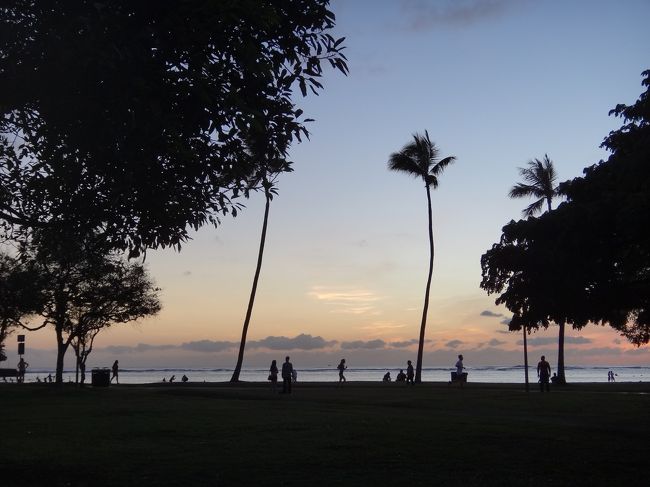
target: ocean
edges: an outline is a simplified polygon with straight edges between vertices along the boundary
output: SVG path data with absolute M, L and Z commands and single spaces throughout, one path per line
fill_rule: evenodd
M 230 380 L 232 369 L 218 368 L 128 368 L 119 370 L 119 379 L 121 384 L 141 384 L 161 382 L 164 377 L 167 381 L 174 375 L 178 382 L 184 374 L 193 382 L 226 382 Z M 608 371 L 613 371 L 617 382 L 643 382 L 650 381 L 650 366 L 581 366 L 565 367 L 566 380 L 573 383 L 598 382 L 607 382 Z M 485 383 L 524 383 L 524 366 L 485 366 L 483 367 L 467 367 L 468 382 Z M 401 368 L 393 366 L 384 367 L 348 368 L 345 374 L 348 381 L 380 382 L 386 372 L 390 372 L 393 381 Z M 333 368 L 297 368 L 299 382 L 338 382 L 338 371 Z M 423 367 L 422 380 L 426 382 L 448 382 L 452 369 L 448 367 Z M 268 374 L 268 368 L 246 368 L 241 371 L 240 380 L 252 382 L 266 382 Z M 52 369 L 29 369 L 25 376 L 26 382 L 36 382 L 45 378 L 50 374 L 55 375 Z M 75 370 L 64 370 L 64 382 L 75 381 Z M 532 384 L 537 381 L 536 367 L 529 367 L 529 379 Z M 87 370 L 87 382 L 90 382 L 90 370 Z

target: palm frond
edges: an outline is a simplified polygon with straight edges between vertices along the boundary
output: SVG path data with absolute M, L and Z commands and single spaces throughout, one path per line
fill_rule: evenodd
M 422 177 L 423 175 L 420 168 L 415 160 L 407 149 L 406 146 L 402 151 L 391 154 L 388 163 L 388 168 L 393 171 L 401 172 L 414 177 Z
M 434 175 L 436 176 L 441 174 L 447 166 L 456 160 L 456 156 L 450 156 L 441 160 L 432 166 L 429 172 L 430 175 Z
M 546 153 L 542 159 L 533 159 L 528 162 L 526 167 L 518 168 L 519 174 L 524 182 L 517 183 L 509 192 L 509 197 L 513 198 L 532 197 L 539 199 L 522 211 L 523 215 L 527 217 L 542 211 L 545 201 L 551 202 L 555 196 L 559 196 L 560 192 L 556 182 L 557 176 L 552 161 Z
M 435 188 L 439 185 L 437 176 L 443 171 L 446 166 L 455 160 L 454 156 L 439 160 L 439 150 L 431 140 L 427 131 L 423 134 L 414 133 L 412 141 L 404 146 L 401 151 L 391 155 L 388 164 L 389 169 L 409 174 L 416 177 L 422 177 L 426 184 Z
M 512 187 L 508 195 L 511 198 L 535 197 L 539 198 L 545 196 L 539 190 L 536 186 L 528 184 L 518 183 Z
M 541 211 L 546 200 L 546 198 L 542 197 L 530 205 L 525 209 L 521 212 L 525 217 L 529 217 L 534 215 L 537 213 L 541 212 Z

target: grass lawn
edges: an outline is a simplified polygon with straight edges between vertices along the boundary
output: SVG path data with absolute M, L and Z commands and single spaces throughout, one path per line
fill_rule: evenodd
M 607 486 L 644 483 L 650 428 L 650 383 L 573 384 L 542 395 L 534 389 L 527 395 L 519 385 L 469 384 L 463 389 L 442 384 L 424 384 L 413 387 L 391 384 L 348 383 L 342 387 L 332 384 L 298 384 L 290 397 L 269 392 L 268 384 L 167 384 L 102 388 L 32 384 L 0 384 L 0 485 L 7 487 L 38 486 L 199 486 L 203 485 L 380 486 L 384 485 L 541 486 L 571 485 Z

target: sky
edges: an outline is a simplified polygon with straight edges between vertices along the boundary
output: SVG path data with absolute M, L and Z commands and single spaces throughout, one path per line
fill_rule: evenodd
M 480 256 L 499 239 L 503 225 L 519 217 L 530 200 L 509 200 L 508 191 L 518 180 L 517 168 L 548 153 L 562 181 L 581 175 L 582 169 L 608 156 L 599 143 L 622 122 L 607 114 L 618 103 L 634 104 L 642 91 L 641 72 L 650 67 L 649 1 L 551 0 L 336 0 L 330 5 L 338 20 L 334 36 L 345 36 L 350 76 L 327 70 L 320 96 L 296 97 L 294 102 L 316 121 L 309 124 L 311 139 L 291 148 L 294 172 L 280 177 L 278 196 L 272 201 L 264 261 L 248 338 L 244 367 L 265 366 L 289 353 L 296 367 L 335 365 L 344 356 L 349 366 L 398 365 L 415 359 L 428 265 L 427 204 L 423 183 L 386 169 L 388 157 L 410 141 L 413 133 L 427 131 L 444 156 L 454 155 L 458 159 L 444 171 L 432 196 L 436 251 L 423 366 L 452 365 L 458 353 L 464 353 L 466 366 L 523 364 L 521 334 L 507 332 L 508 311 L 480 289 Z M 98 336 L 88 366 L 107 366 L 118 358 L 122 367 L 234 367 L 256 261 L 265 200 L 260 193 L 245 202 L 247 208 L 235 218 L 224 218 L 221 227 L 200 229 L 181 251 L 149 251 L 146 263 L 161 292 L 163 311 L 158 315 L 133 324 L 116 325 Z M 609 328 L 592 325 L 579 331 L 567 330 L 566 365 L 650 365 L 650 347 L 635 348 Z M 33 367 L 54 367 L 55 338 L 51 329 L 27 334 L 27 359 Z M 557 326 L 530 336 L 529 351 L 533 360 L 544 353 L 554 366 L 557 360 Z M 8 339 L 9 360 L 17 360 L 13 336 Z M 65 363 L 73 364 L 72 352 Z

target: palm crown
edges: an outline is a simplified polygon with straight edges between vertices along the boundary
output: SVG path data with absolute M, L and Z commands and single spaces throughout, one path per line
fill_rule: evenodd
M 519 168 L 519 173 L 524 182 L 517 183 L 510 191 L 508 195 L 512 198 L 534 197 L 538 199 L 521 212 L 525 217 L 529 217 L 537 213 L 541 212 L 545 201 L 550 212 L 553 198 L 561 195 L 557 185 L 555 184 L 557 176 L 552 162 L 546 153 L 542 160 L 536 159 L 529 161 L 527 167 Z
M 427 130 L 424 135 L 415 133 L 413 136 L 413 141 L 406 145 L 398 152 L 391 154 L 388 164 L 389 169 L 398 172 L 402 172 L 415 177 L 420 177 L 424 180 L 426 185 L 435 188 L 438 186 L 438 177 L 448 165 L 456 159 L 454 155 L 440 160 L 439 157 L 439 151 L 435 144 L 430 140 Z

